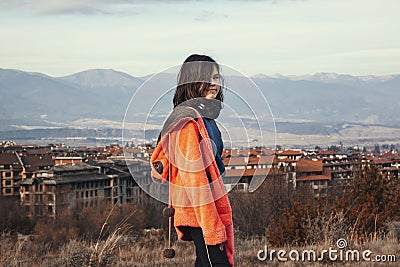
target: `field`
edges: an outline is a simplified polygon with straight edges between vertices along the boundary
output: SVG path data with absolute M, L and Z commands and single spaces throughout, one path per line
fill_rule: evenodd
M 53 244 L 39 242 L 33 237 L 26 239 L 22 237 L 13 240 L 13 235 L 3 233 L 0 237 L 0 266 L 128 266 L 194 266 L 195 253 L 194 246 L 191 242 L 175 242 L 173 247 L 176 251 L 176 257 L 172 259 L 163 258 L 162 253 L 165 246 L 165 240 L 153 239 L 144 240 L 121 234 L 117 232 L 105 240 L 94 243 L 88 243 L 82 240 L 76 240 L 72 239 L 68 241 L 56 251 L 51 248 Z M 257 258 L 258 252 L 268 245 L 268 241 L 262 237 L 245 238 L 237 234 L 235 241 L 236 249 L 235 262 L 237 266 L 302 266 L 306 264 L 310 266 L 332 266 L 336 265 L 347 266 L 352 266 L 356 264 L 360 266 L 397 266 L 395 262 L 387 263 L 368 262 L 363 260 L 346 262 L 338 260 L 333 261 L 327 256 L 321 261 L 291 261 L 290 259 L 286 262 L 277 260 L 276 255 L 272 263 L 269 259 L 262 261 Z M 371 260 L 376 255 L 397 255 L 397 261 L 400 261 L 400 244 L 396 238 L 389 237 L 368 240 L 362 244 L 357 244 L 350 240 L 348 249 L 363 251 L 368 249 L 372 251 Z M 311 246 L 293 247 L 268 248 L 269 253 L 273 250 L 277 251 L 281 249 L 288 251 L 297 250 L 301 253 L 305 250 L 313 250 L 319 253 L 325 249 L 337 249 L 336 241 L 326 241 Z

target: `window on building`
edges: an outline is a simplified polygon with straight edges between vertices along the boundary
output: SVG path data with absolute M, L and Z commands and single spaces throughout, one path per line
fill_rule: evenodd
M 12 185 L 12 181 L 10 180 L 5 180 L 5 186 L 11 186 Z
M 6 189 L 5 190 L 5 194 L 12 194 L 12 189 L 8 188 Z
M 29 194 L 25 194 L 25 201 L 30 201 L 30 195 Z
M 25 188 L 25 192 L 29 192 L 30 188 L 30 186 L 29 185 L 25 185 L 24 188 Z
M 30 211 L 30 206 L 25 206 L 25 212 L 29 213 Z
M 90 191 L 90 197 L 93 197 L 93 191 Z
M 88 198 L 89 194 L 88 196 L 88 191 L 86 191 L 86 198 Z
M 9 178 L 10 176 L 11 178 L 11 172 L 5 172 L 5 177 Z
M 111 197 L 111 189 L 106 189 L 105 192 L 106 197 Z
M 37 197 L 37 202 L 42 203 L 43 201 L 43 195 L 36 195 Z
M 48 206 L 48 213 L 52 214 L 53 212 L 53 206 Z
M 50 194 L 48 196 L 48 201 L 53 201 L 53 196 L 54 195 Z

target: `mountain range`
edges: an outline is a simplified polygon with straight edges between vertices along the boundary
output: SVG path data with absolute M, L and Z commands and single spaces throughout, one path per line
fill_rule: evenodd
M 395 143 L 400 127 L 400 117 L 397 113 L 400 96 L 400 75 L 370 76 L 357 76 L 329 73 L 316 73 L 311 75 L 293 76 L 256 74 L 250 78 L 259 88 L 268 101 L 275 120 L 278 134 L 283 138 L 296 138 L 302 136 L 317 136 L 358 139 L 369 138 L 386 138 Z M 52 77 L 42 73 L 36 73 L 10 69 L 0 69 L 0 135 L 2 139 L 15 137 L 16 133 L 33 129 L 78 128 L 92 129 L 119 128 L 124 118 L 126 110 L 134 93 L 151 76 L 141 77 L 134 77 L 129 74 L 109 69 L 93 69 L 62 77 Z M 149 89 L 141 95 L 143 101 L 137 101 L 135 108 L 140 111 L 157 96 Z M 176 74 L 165 74 L 155 84 L 172 86 L 176 80 Z M 228 77 L 224 79 L 234 81 L 238 85 L 243 77 Z M 226 98 L 227 105 L 238 106 L 234 99 Z M 238 90 L 239 94 L 246 94 L 247 87 L 243 86 Z M 250 104 L 255 107 L 260 103 L 256 97 Z M 172 106 L 167 106 L 162 112 L 168 113 Z

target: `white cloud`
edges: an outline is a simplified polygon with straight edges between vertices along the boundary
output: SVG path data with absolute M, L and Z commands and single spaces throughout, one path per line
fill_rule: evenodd
M 132 14 L 134 9 L 144 1 L 126 1 L 120 0 L 116 1 L 94 0 L 71 0 L 67 1 L 51 0 L 37 0 L 35 1 L 1 1 L 0 4 L 2 10 L 30 11 L 39 15 L 84 15 L 121 15 Z
M 17 0 L 0 0 L 0 11 L 11 10 L 20 10 L 33 12 L 40 15 L 124 15 L 139 14 L 136 10 L 137 7 L 154 5 L 162 3 L 165 4 L 175 4 L 180 3 L 185 4 L 189 2 L 203 3 L 208 2 L 213 5 L 215 1 L 205 0 L 115 0 L 111 1 L 107 0 L 71 0 L 67 1 L 53 0 L 27 0 L 23 1 Z M 277 4 L 277 2 L 285 2 L 289 0 L 248 0 L 248 2 L 264 2 L 273 4 Z M 240 2 L 240 0 L 225 0 L 219 2 Z M 202 16 L 200 17 L 196 17 L 195 20 L 205 20 Z M 307 1 L 305 0 L 290 0 L 291 1 Z

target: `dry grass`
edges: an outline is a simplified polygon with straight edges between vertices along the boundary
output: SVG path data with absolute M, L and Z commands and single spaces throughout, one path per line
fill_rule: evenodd
M 174 246 L 177 256 L 173 259 L 163 259 L 162 253 L 166 242 L 162 240 L 149 240 L 145 243 L 140 242 L 140 238 L 129 236 L 127 232 L 124 233 L 116 229 L 115 234 L 104 240 L 94 243 L 90 243 L 80 240 L 69 240 L 58 251 L 43 253 L 42 244 L 30 239 L 24 241 L 16 240 L 9 234 L 0 234 L 0 266 L 104 266 L 161 266 L 193 266 L 195 258 L 194 245 L 190 242 L 175 242 Z M 237 266 L 302 266 L 306 265 L 313 266 L 332 266 L 336 265 L 353 266 L 357 262 L 331 262 L 327 261 L 314 263 L 308 262 L 280 262 L 276 260 L 272 261 L 261 261 L 257 260 L 257 253 L 269 242 L 264 238 L 244 238 L 239 236 L 235 239 L 236 249 L 235 261 Z M 350 240 L 348 248 L 362 251 L 368 249 L 372 251 L 374 255 L 378 254 L 385 255 L 396 255 L 400 262 L 400 243 L 395 237 L 373 238 L 362 244 L 358 244 Z M 336 249 L 336 240 L 325 241 L 304 247 L 284 247 L 278 248 L 268 247 L 268 251 L 283 249 L 288 252 L 295 249 L 301 252 L 306 249 L 312 249 L 319 252 L 330 247 Z M 360 261 L 356 266 L 397 266 L 397 263 L 382 264 Z
M 133 213 L 126 217 L 117 225 L 110 227 L 109 220 L 113 210 L 111 210 L 103 223 L 96 240 L 91 242 L 76 238 L 68 240 L 59 240 L 58 235 L 53 233 L 54 238 L 52 242 L 34 235 L 30 237 L 7 233 L 0 233 L 0 267 L 7 266 L 14 267 L 28 267 L 44 266 L 48 267 L 73 266 L 103 267 L 108 266 L 150 267 L 173 266 L 194 266 L 195 256 L 195 249 L 192 242 L 174 241 L 173 246 L 176 252 L 176 257 L 172 259 L 163 258 L 163 251 L 166 247 L 165 233 L 153 235 L 135 234 L 128 222 L 129 217 L 136 213 Z M 236 266 L 343 266 L 399 266 L 395 263 L 353 262 L 330 261 L 327 255 L 323 261 L 316 262 L 300 261 L 291 261 L 283 262 L 276 259 L 272 260 L 260 261 L 257 257 L 258 252 L 268 246 L 268 252 L 282 250 L 288 252 L 294 250 L 301 252 L 305 250 L 314 250 L 318 256 L 321 251 L 331 248 L 337 249 L 336 241 L 340 238 L 347 238 L 346 250 L 357 250 L 361 252 L 368 249 L 373 252 L 371 257 L 377 255 L 395 255 L 400 263 L 400 222 L 393 222 L 388 224 L 386 234 L 376 233 L 361 241 L 354 238 L 351 230 L 353 226 L 346 221 L 342 213 L 337 214 L 321 214 L 315 218 L 304 221 L 302 227 L 307 231 L 307 246 L 273 247 L 265 237 L 249 237 L 242 232 L 236 231 L 235 236 L 235 258 Z M 61 246 L 53 246 L 61 243 Z

